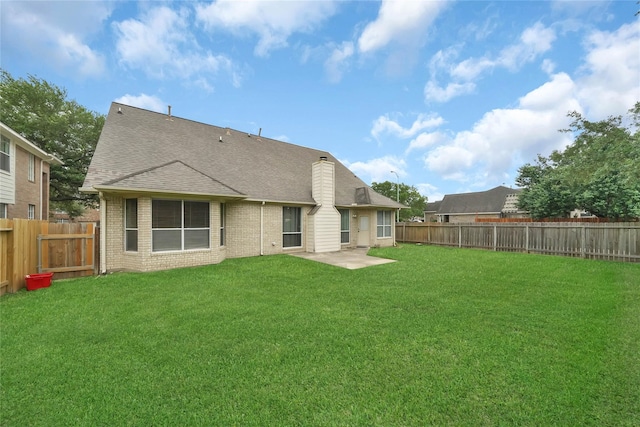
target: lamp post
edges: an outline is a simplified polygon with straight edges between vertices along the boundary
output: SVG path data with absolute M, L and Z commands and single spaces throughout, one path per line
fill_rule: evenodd
M 391 173 L 395 174 L 397 179 L 396 190 L 397 195 L 396 200 L 399 204 L 399 176 L 397 172 L 395 171 L 391 171 Z M 397 210 L 396 218 L 396 222 L 399 222 L 399 207 Z

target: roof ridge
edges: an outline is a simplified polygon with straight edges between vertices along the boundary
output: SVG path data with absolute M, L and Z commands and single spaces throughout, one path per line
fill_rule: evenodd
M 214 178 L 187 164 L 181 160 L 177 159 L 166 163 L 148 168 L 134 172 L 129 174 L 104 183 L 104 185 L 112 185 L 118 182 L 123 181 L 129 178 L 166 167 L 172 164 L 179 163 L 192 170 L 202 175 L 211 180 L 216 182 L 233 191 L 239 194 L 243 194 L 243 193 L 232 187 L 226 184 L 215 178 Z
M 314 148 L 298 144 L 284 141 L 244 131 L 226 126 L 220 126 L 213 124 L 195 120 L 182 117 L 171 114 L 171 119 L 175 119 L 211 127 L 236 132 L 245 135 L 249 135 L 274 142 L 293 146 L 316 151 L 325 154 L 330 154 L 328 151 L 316 148 Z M 111 104 L 123 106 L 145 112 L 167 117 L 168 114 L 126 104 L 114 101 Z

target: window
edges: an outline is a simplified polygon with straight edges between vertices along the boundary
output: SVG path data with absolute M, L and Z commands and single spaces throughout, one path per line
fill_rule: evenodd
M 339 209 L 341 217 L 341 244 L 350 243 L 350 211 L 347 209 Z
M 392 211 L 377 211 L 377 238 L 392 237 Z
M 208 249 L 210 245 L 210 229 L 209 202 L 203 202 L 172 200 L 152 200 L 152 248 L 153 252 L 198 249 Z
M 0 203 L 0 219 L 3 219 L 8 217 L 8 205 L 5 203 Z
M 283 248 L 292 247 L 302 247 L 301 217 L 301 208 L 297 207 L 289 207 L 285 206 L 283 209 Z
M 32 182 L 36 181 L 35 180 L 35 157 L 33 154 L 29 153 L 28 164 L 28 180 Z
M 225 245 L 226 240 L 225 237 L 226 214 L 226 204 L 224 203 L 220 203 L 220 247 L 226 246 Z
M 6 136 L 1 136 L 0 141 L 0 169 L 10 173 L 10 141 Z
M 35 205 L 29 204 L 28 207 L 28 214 L 27 218 L 30 219 L 35 219 Z
M 138 249 L 138 199 L 125 199 L 125 251 L 129 251 L 136 252 Z

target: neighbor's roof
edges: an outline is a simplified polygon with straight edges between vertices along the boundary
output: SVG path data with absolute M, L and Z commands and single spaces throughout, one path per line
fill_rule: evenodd
M 41 149 L 14 130 L 2 122 L 0 122 L 0 130 L 2 135 L 4 135 L 26 151 L 52 165 L 63 165 L 63 162 L 55 156 Z
M 504 208 L 507 195 L 512 194 L 517 194 L 522 190 L 499 186 L 486 191 L 445 195 L 437 211 L 438 214 L 469 214 L 492 213 L 500 213 Z
M 316 204 L 311 195 L 312 164 L 324 156 L 335 165 L 336 191 L 336 206 L 365 205 L 394 208 L 405 207 L 369 189 L 367 198 L 356 200 L 356 189 L 369 187 L 328 152 L 295 145 L 227 128 L 223 128 L 150 111 L 113 102 L 108 115 L 82 188 L 83 191 L 135 191 L 196 194 L 263 201 Z

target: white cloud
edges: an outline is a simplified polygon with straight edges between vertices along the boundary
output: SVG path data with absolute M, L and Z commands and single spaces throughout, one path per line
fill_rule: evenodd
M 165 112 L 168 104 L 166 103 L 156 96 L 151 95 L 141 94 L 136 96 L 134 95 L 127 94 L 123 96 L 116 99 L 115 102 L 149 110 L 157 112 Z
M 55 2 L 2 2 L 2 11 L 0 15 L 2 31 L 2 49 L 11 49 L 20 51 L 30 56 L 49 63 L 62 70 L 71 70 L 83 77 L 97 77 L 105 72 L 105 58 L 90 46 L 89 41 L 100 30 L 111 13 L 113 5 L 108 2 L 96 1 L 94 2 L 74 2 L 72 7 L 62 7 Z
M 223 55 L 214 55 L 201 49 L 190 30 L 190 15 L 188 9 L 173 10 L 167 7 L 163 6 L 147 10 L 140 19 L 130 19 L 112 24 L 118 38 L 116 45 L 120 63 L 128 67 L 142 70 L 149 76 L 156 78 L 176 78 L 188 79 L 194 77 L 198 85 L 211 91 L 212 87 L 206 76 L 218 73 L 221 69 L 228 72 L 235 86 L 240 85 L 240 77 L 231 60 Z
M 612 115 L 625 114 L 640 98 L 640 26 L 635 23 L 622 25 L 619 29 L 613 32 L 594 31 L 586 38 L 586 45 L 588 52 L 580 76 L 577 80 L 579 98 L 592 120 L 600 120 Z
M 425 85 L 424 94 L 427 101 L 445 102 L 458 96 L 474 92 L 476 87 L 475 83 L 471 82 L 458 83 L 452 82 L 448 83 L 445 88 L 439 87 L 435 81 L 431 80 Z
M 257 56 L 266 56 L 273 50 L 287 46 L 287 40 L 293 33 L 311 31 L 336 12 L 336 5 L 334 1 L 271 1 L 249 0 L 238 1 L 226 0 L 219 0 L 206 6 L 200 5 L 196 6 L 197 19 L 204 24 L 205 28 L 211 31 L 228 30 L 235 34 L 254 34 L 260 37 L 254 51 Z
M 582 111 L 575 97 L 576 85 L 566 73 L 559 73 L 552 76 L 551 80 L 520 98 L 517 108 L 509 109 L 495 109 L 488 112 L 469 130 L 459 132 L 452 138 L 427 153 L 424 159 L 426 167 L 431 171 L 439 174 L 448 179 L 463 181 L 470 179 L 468 173 L 473 168 L 478 170 L 479 176 L 503 179 L 505 172 L 514 166 L 534 159 L 536 154 L 548 155 L 552 149 L 562 149 L 571 142 L 571 136 L 557 132 L 567 127 L 569 120 L 565 115 L 571 110 Z
M 535 60 L 544 53 L 550 50 L 556 38 L 555 31 L 539 22 L 521 32 L 519 41 L 504 48 L 494 57 L 490 55 L 476 58 L 468 58 L 457 63 L 453 62 L 459 54 L 460 46 L 455 46 L 446 50 L 437 52 L 430 60 L 430 80 L 426 83 L 424 93 L 426 101 L 445 102 L 455 97 L 473 92 L 475 88 L 475 81 L 481 78 L 485 74 L 498 67 L 507 69 L 513 72 L 519 70 L 522 66 Z M 451 79 L 445 86 L 438 84 L 438 76 L 441 72 Z
M 409 146 L 405 152 L 407 154 L 412 151 L 418 149 L 423 149 L 428 147 L 437 145 L 442 144 L 448 141 L 449 137 L 445 133 L 438 131 L 434 132 L 428 133 L 421 133 L 414 139 L 410 142 Z
M 348 59 L 352 57 L 354 53 L 354 47 L 352 42 L 343 42 L 341 45 L 333 49 L 332 53 L 329 58 L 325 62 L 325 71 L 330 82 L 335 83 L 339 82 L 342 78 L 342 76 L 348 67 Z
M 391 119 L 388 115 L 381 116 L 374 121 L 371 134 L 377 141 L 382 134 L 389 134 L 396 137 L 403 138 L 411 138 L 419 132 L 425 129 L 432 128 L 442 125 L 444 123 L 444 119 L 438 115 L 434 114 L 419 114 L 415 121 L 413 123 L 410 128 L 404 128 L 396 121 Z
M 421 194 L 427 197 L 427 202 L 432 202 L 441 200 L 444 198 L 444 194 L 435 186 L 431 184 L 427 183 L 419 183 L 415 185 L 419 192 Z
M 446 6 L 446 2 L 440 1 L 411 1 L 383 0 L 376 20 L 368 24 L 363 31 L 358 41 L 359 52 L 365 53 L 372 52 L 383 48 L 392 42 L 409 43 L 419 43 L 433 21 Z
M 406 176 L 406 164 L 403 159 L 393 156 L 386 156 L 384 157 L 370 160 L 366 162 L 359 162 L 351 163 L 345 160 L 339 160 L 356 175 L 369 184 L 373 182 L 383 182 L 389 180 L 395 180 L 395 174 L 391 174 L 391 170 L 397 172 L 400 177 Z

